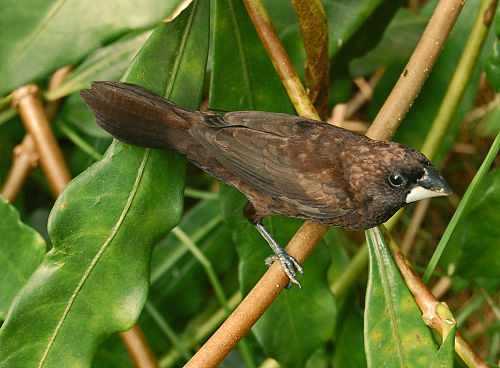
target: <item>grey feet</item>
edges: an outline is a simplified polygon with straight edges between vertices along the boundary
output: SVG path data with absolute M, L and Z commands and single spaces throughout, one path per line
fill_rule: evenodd
M 302 288 L 300 282 L 296 278 L 297 272 L 302 273 L 304 272 L 301 266 L 295 258 L 287 253 L 274 239 L 265 228 L 262 224 L 259 223 L 255 225 L 256 227 L 269 244 L 275 254 L 266 258 L 265 262 L 268 267 L 272 265 L 278 259 L 284 271 L 290 280 L 290 281 L 287 287 L 288 289 L 295 284 Z

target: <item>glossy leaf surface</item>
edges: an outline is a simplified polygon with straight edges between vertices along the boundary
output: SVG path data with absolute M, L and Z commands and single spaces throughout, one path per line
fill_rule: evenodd
M 369 264 L 369 278 L 366 298 L 365 317 L 365 349 L 368 367 L 428 367 L 436 351 L 430 331 L 423 321 L 421 312 L 408 289 L 393 261 L 382 234 L 377 227 L 366 231 L 370 257 Z
M 151 249 L 160 238 L 179 221 L 182 210 L 185 162 L 179 156 L 169 153 L 129 146 L 115 141 L 107 151 L 105 157 L 71 182 L 59 196 L 49 219 L 49 232 L 54 246 L 23 290 L 0 332 L 0 365 L 7 367 L 34 366 L 89 366 L 100 342 L 111 333 L 128 329 L 135 323 L 146 299 L 148 290 Z M 190 100 L 186 100 L 186 93 L 177 93 L 182 89 L 176 84 L 191 85 L 201 91 L 208 45 L 208 21 L 209 11 L 207 2 L 199 2 L 192 6 L 173 22 L 158 27 L 137 57 L 127 74 L 126 81 L 140 83 L 151 89 L 162 91 L 175 102 L 199 105 L 199 94 L 194 91 Z M 180 39 L 185 41 L 185 48 L 175 53 L 162 52 L 172 43 L 180 43 Z M 159 74 L 156 66 L 159 56 L 165 65 L 177 65 Z M 187 51 L 197 55 L 196 59 L 186 59 Z M 202 64 L 202 70 L 196 70 Z
M 12 205 L 6 202 L 4 198 L 0 196 L 0 268 L 2 271 L 0 273 L 0 320 L 4 320 L 8 310 L 15 296 L 27 281 L 33 272 L 41 262 L 46 251 L 46 244 L 41 235 L 31 228 L 20 221 L 19 213 Z
M 498 224 L 500 220 L 500 214 L 498 210 L 500 207 L 500 169 L 497 168 L 489 173 L 486 179 L 473 200 L 474 205 L 462 220 L 462 225 L 460 230 L 452 240 L 456 242 L 460 245 L 459 250 L 460 254 L 456 271 L 457 275 L 468 279 L 473 280 L 483 286 L 490 286 L 497 287 L 500 283 L 500 248 L 499 244 L 500 232 Z
M 212 68 L 212 77 L 210 87 L 210 107 L 227 111 L 238 110 L 255 110 L 294 113 L 294 109 L 284 89 L 258 36 L 242 2 L 235 0 L 216 0 Z
M 51 0 L 43 1 L 31 0 L 20 2 L 5 0 L 1 1 L 0 25 L 0 47 L 2 51 L 0 58 L 0 96 L 24 84 L 37 80 L 60 67 L 75 63 L 96 48 L 123 34 L 132 29 L 145 27 L 157 23 L 169 14 L 177 6 L 177 1 L 154 1 L 144 2 L 135 0 L 129 2 L 92 0 L 83 2 L 76 0 Z

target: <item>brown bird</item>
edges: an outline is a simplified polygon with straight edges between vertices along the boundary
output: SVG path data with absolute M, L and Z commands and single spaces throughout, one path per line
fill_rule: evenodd
M 249 201 L 243 213 L 269 243 L 275 254 L 265 259 L 268 265 L 278 258 L 292 283 L 300 285 L 296 278 L 296 271 L 303 272 L 297 261 L 285 252 L 262 225 L 262 217 L 280 215 L 305 219 L 350 230 L 364 230 L 383 223 L 405 204 L 430 197 L 450 195 L 451 191 L 438 171 L 421 152 L 393 142 L 373 140 L 365 136 L 328 124 L 287 114 L 256 111 L 237 111 L 224 114 L 195 111 L 178 106 L 150 91 L 136 85 L 113 82 L 94 82 L 89 90 L 82 90 L 80 94 L 95 115 L 97 123 L 118 140 L 135 145 L 177 152 L 209 174 L 241 191 Z

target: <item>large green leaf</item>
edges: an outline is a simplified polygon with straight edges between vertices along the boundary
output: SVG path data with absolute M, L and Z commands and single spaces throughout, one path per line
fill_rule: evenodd
M 403 64 L 409 59 L 419 40 L 428 21 L 428 17 L 421 14 L 415 14 L 405 8 L 400 8 L 392 19 L 384 33 L 382 38 L 375 48 L 367 52 L 364 56 L 354 59 L 349 65 L 349 70 L 353 76 L 366 76 L 373 73 L 382 66 L 393 64 Z
M 363 339 L 363 311 L 360 310 L 358 298 L 352 296 L 351 294 L 342 308 L 342 314 L 338 315 L 339 326 L 336 330 L 338 335 L 336 340 L 333 361 L 334 368 L 366 368 L 366 356 L 363 348 L 364 344 Z
M 238 0 L 216 0 L 212 66 L 212 77 L 210 87 L 210 107 L 225 110 L 255 110 L 293 113 L 294 109 L 277 75 L 248 15 L 242 2 Z
M 299 280 L 303 286 L 302 290 L 296 287 L 281 293 L 252 329 L 265 352 L 286 367 L 301 367 L 307 357 L 332 337 L 336 318 L 336 307 L 334 298 L 330 291 L 326 282 L 326 275 L 330 260 L 329 250 L 321 243 L 304 264 L 305 275 L 299 275 Z M 238 191 L 224 185 L 221 194 L 222 213 L 225 221 L 233 230 L 233 237 L 240 259 L 240 281 L 243 293 L 248 292 L 263 275 L 267 269 L 264 263 L 265 258 L 272 253 L 267 243 L 243 215 L 243 210 L 246 200 Z M 285 245 L 299 228 L 302 221 L 295 219 L 276 216 L 264 219 L 264 224 L 279 243 Z
M 41 235 L 31 228 L 21 222 L 17 210 L 0 196 L 0 268 L 3 272 L 0 272 L 0 321 L 4 320 L 8 310 L 15 296 L 41 262 L 46 251 L 46 244 Z
M 48 366 L 61 367 L 89 366 L 100 342 L 112 333 L 130 328 L 137 319 L 148 294 L 150 259 L 152 248 L 161 236 L 178 222 L 182 211 L 185 161 L 175 154 L 129 146 L 115 141 L 107 151 L 104 158 L 72 181 L 60 195 L 53 209 L 49 223 L 49 232 L 54 246 L 19 295 L 0 332 L 0 360 L 2 367 Z M 198 105 L 203 82 L 208 46 L 208 3 L 201 1 L 194 4 L 172 23 L 159 25 L 135 60 L 124 79 L 128 82 L 139 83 L 165 95 L 176 102 L 192 106 Z M 182 91 L 187 86 L 191 89 L 191 98 L 187 100 L 188 92 Z
M 369 248 L 369 275 L 365 311 L 365 349 L 368 367 L 418 367 L 427 368 L 437 350 L 436 349 L 429 329 L 422 320 L 422 314 L 402 278 L 392 259 L 382 234 L 378 228 L 374 228 L 367 231 L 367 240 Z
M 112 43 L 96 50 L 90 54 L 66 77 L 61 85 L 57 88 L 46 93 L 45 97 L 49 100 L 54 100 L 60 98 L 84 88 L 89 88 L 91 81 L 102 80 L 118 80 L 128 68 L 131 62 L 141 48 L 151 35 L 151 30 L 141 30 L 130 32 Z
M 174 9 L 178 1 L 151 1 L 145 2 L 137 0 L 127 2 L 90 0 L 84 2 L 77 0 L 53 0 L 41 1 L 35 0 L 19 1 L 2 0 L 0 16 L 0 50 L 0 96 L 23 84 L 38 80 L 59 67 L 75 63 L 94 49 L 131 29 L 144 27 L 158 22 Z
M 497 287 L 500 283 L 500 249 L 499 245 L 500 233 L 500 229 L 498 225 L 500 220 L 500 214 L 498 210 L 500 205 L 500 169 L 498 168 L 488 174 L 484 183 L 473 200 L 474 205 L 462 220 L 462 225 L 460 229 L 451 241 L 459 244 L 460 255 L 457 261 L 457 265 L 456 274 L 460 276 L 474 281 L 480 285 Z

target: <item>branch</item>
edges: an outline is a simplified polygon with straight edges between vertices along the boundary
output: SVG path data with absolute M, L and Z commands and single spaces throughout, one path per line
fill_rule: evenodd
M 19 88 L 13 92 L 13 105 L 18 108 L 21 119 L 27 131 L 33 139 L 37 151 L 39 156 L 39 161 L 53 193 L 57 197 L 67 183 L 71 180 L 71 176 L 59 146 L 50 126 L 39 95 L 39 88 L 34 84 L 30 84 Z
M 19 194 L 30 172 L 38 166 L 39 156 L 36 150 L 35 142 L 30 134 L 26 134 L 21 143 L 13 151 L 14 158 L 6 179 L 1 190 L 1 194 L 12 204 Z M 49 81 L 48 90 L 56 89 L 64 80 L 70 71 L 71 67 L 63 67 L 55 72 L 51 77 Z M 45 109 L 48 121 L 54 120 L 60 101 L 59 99 L 48 104 Z
M 125 332 L 120 333 L 119 335 L 128 352 L 134 361 L 137 367 L 144 368 L 159 368 L 157 360 L 147 341 L 147 340 L 139 323 L 136 323 L 131 329 Z

